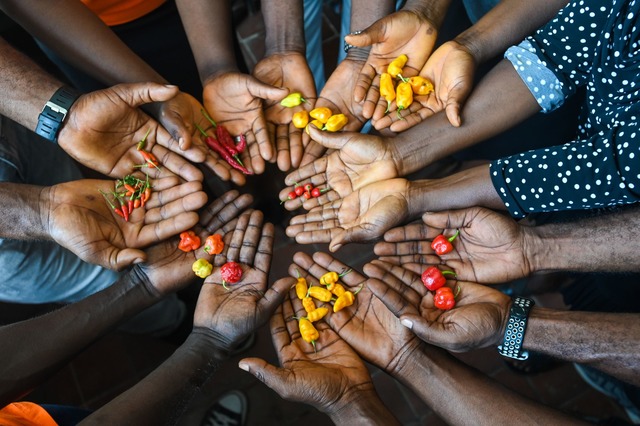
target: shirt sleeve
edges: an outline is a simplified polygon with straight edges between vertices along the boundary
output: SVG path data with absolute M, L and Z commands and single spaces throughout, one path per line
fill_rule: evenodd
M 627 125 L 614 128 L 606 132 L 602 132 L 588 139 L 574 141 L 565 145 L 530 151 L 491 162 L 490 171 L 493 184 L 512 216 L 519 218 L 534 212 L 544 212 L 601 208 L 608 206 L 634 203 L 640 201 L 640 175 L 638 171 L 636 155 L 640 155 L 640 147 L 637 140 L 639 136 L 637 127 Z

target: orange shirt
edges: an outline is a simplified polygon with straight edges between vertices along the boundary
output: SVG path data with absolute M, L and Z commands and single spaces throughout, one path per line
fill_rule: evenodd
M 166 0 L 82 0 L 83 3 L 91 10 L 108 26 L 113 26 L 123 24 L 137 19 L 151 12 L 163 4 Z
M 9 404 L 0 410 L 0 424 L 3 426 L 57 426 L 57 424 L 47 412 L 45 409 L 38 405 L 30 402 L 18 402 Z

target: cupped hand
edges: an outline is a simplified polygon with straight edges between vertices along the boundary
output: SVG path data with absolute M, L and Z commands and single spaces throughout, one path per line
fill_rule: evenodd
M 423 214 L 424 224 L 412 224 L 402 228 L 392 229 L 385 233 L 383 242 L 376 244 L 374 251 L 383 261 L 403 266 L 420 274 L 425 264 L 443 264 L 456 272 L 458 279 L 486 284 L 502 283 L 529 276 L 532 272 L 531 265 L 526 255 L 526 227 L 520 225 L 513 219 L 501 213 L 486 208 L 472 207 L 474 208 Z M 437 256 L 431 248 L 431 240 L 442 233 L 448 236 L 455 234 L 456 230 L 461 231 L 453 242 L 454 250 L 448 254 Z
M 145 162 L 137 148 L 139 142 L 145 139 L 145 149 L 153 153 L 167 169 L 186 180 L 203 180 L 203 174 L 184 157 L 197 161 L 203 161 L 202 153 L 198 150 L 181 151 L 178 143 L 160 124 L 144 113 L 137 107 L 147 103 L 167 101 L 178 94 L 177 87 L 151 83 L 120 84 L 119 85 L 82 95 L 73 105 L 59 135 L 58 142 L 67 153 L 79 162 L 88 167 L 110 177 L 119 178 L 131 172 L 134 167 Z
M 197 251 L 185 252 L 178 248 L 180 239 L 176 237 L 167 239 L 146 249 L 147 261 L 136 266 L 152 290 L 162 295 L 177 291 L 200 279 L 193 272 L 192 265 L 198 258 L 205 258 L 212 263 L 216 255 L 212 255 L 204 251 L 204 241 L 209 235 L 218 234 L 222 236 L 225 244 L 229 243 L 232 234 L 237 224 L 239 215 L 245 212 L 254 199 L 248 194 L 240 194 L 237 190 L 232 190 L 218 198 L 201 210 L 199 222 L 191 228 L 201 239 L 202 245 Z
M 365 118 L 371 118 L 379 95 L 378 88 L 371 85 L 376 76 L 387 71 L 388 64 L 402 54 L 407 55 L 408 60 L 403 70 L 403 78 L 417 75 L 419 70 L 423 67 L 435 44 L 438 32 L 434 24 L 427 18 L 413 11 L 405 10 L 400 10 L 381 19 L 359 34 L 350 34 L 345 37 L 346 42 L 358 47 L 372 46 L 365 65 L 359 74 L 354 92 L 354 101 L 361 102 L 368 99 L 364 111 Z
M 421 340 L 454 352 L 462 352 L 499 344 L 503 335 L 511 304 L 510 297 L 499 291 L 483 285 L 460 281 L 450 281 L 446 284 L 456 293 L 456 306 L 449 310 L 442 310 L 434 306 L 434 293 L 426 289 L 419 275 L 398 266 L 379 261 L 373 261 L 365 267 L 368 276 L 378 279 L 369 286 L 371 290 L 403 324 L 414 332 Z
M 268 278 L 272 255 L 274 234 L 274 226 L 269 223 L 263 224 L 263 214 L 259 211 L 252 211 L 241 215 L 233 232 L 228 241 L 225 237 L 225 250 L 214 258 L 214 273 L 206 278 L 197 303 L 194 318 L 194 327 L 203 328 L 216 337 L 216 344 L 220 349 L 228 351 L 234 348 L 241 340 L 267 321 L 287 293 L 291 285 L 290 280 L 281 280 L 268 287 Z M 242 276 L 237 283 L 224 283 L 220 272 L 220 267 L 230 261 L 238 262 L 242 270 Z
M 296 216 L 292 218 L 286 230 L 287 236 L 294 237 L 299 244 L 329 243 L 329 249 L 333 252 L 339 249 L 344 244 L 354 242 L 364 243 L 373 241 L 381 237 L 388 230 L 405 222 L 408 218 L 409 212 L 407 199 L 409 182 L 404 179 L 392 179 L 368 185 L 343 199 L 338 199 L 326 205 L 315 208 L 304 215 Z
M 349 132 L 341 132 L 333 134 L 321 131 L 311 125 L 310 134 L 315 140 L 332 151 L 326 155 L 304 166 L 288 175 L 285 180 L 285 184 L 290 185 L 281 191 L 278 198 L 286 201 L 288 193 L 297 185 L 310 182 L 315 186 L 326 190 L 321 196 L 307 200 L 296 199 L 284 202 L 284 206 L 289 210 L 294 210 L 302 206 L 308 210 L 321 206 L 339 198 L 344 198 L 367 185 L 384 180 L 398 177 L 399 173 L 394 157 L 396 157 L 393 142 L 378 136 Z
M 342 130 L 355 132 L 361 130 L 367 120 L 363 114 L 363 106 L 354 100 L 353 95 L 357 82 L 356 77 L 364 65 L 364 61 L 347 58 L 340 62 L 327 81 L 318 98 L 315 107 L 326 107 L 330 109 L 334 115 L 341 113 L 347 117 L 348 122 Z M 305 165 L 322 156 L 327 149 L 315 141 L 311 140 L 306 146 L 303 158 L 300 164 Z
M 205 82 L 203 95 L 204 105 L 206 109 L 217 123 L 226 127 L 233 136 L 245 135 L 247 139 L 247 148 L 251 163 L 245 164 L 249 169 L 258 174 L 263 173 L 265 165 L 264 161 L 269 161 L 274 157 L 273 145 L 269 138 L 266 119 L 263 110 L 263 100 L 278 102 L 288 94 L 288 89 L 274 87 L 261 82 L 252 76 L 237 72 L 227 72 L 211 78 Z
M 74 253 L 84 261 L 100 265 L 109 269 L 118 270 L 146 259 L 145 253 L 140 249 L 163 240 L 192 227 L 198 220 L 197 210 L 205 204 L 207 199 L 200 182 L 182 183 L 176 176 L 151 180 L 152 191 L 151 196 L 144 206 L 133 210 L 127 221 L 115 213 L 109 202 L 116 203 L 111 197 L 108 203 L 99 192 L 110 193 L 114 187 L 114 181 L 98 180 L 80 180 L 54 185 L 43 192 L 46 215 L 44 219 L 50 234 L 54 240 Z
M 275 142 L 276 158 L 271 159 L 276 161 L 279 169 L 285 171 L 299 166 L 304 151 L 303 140 L 303 129 L 296 128 L 292 123 L 293 114 L 304 109 L 311 111 L 316 100 L 316 92 L 315 83 L 304 54 L 294 51 L 269 55 L 263 59 L 254 67 L 253 76 L 264 83 L 277 87 L 287 87 L 290 93 L 300 93 L 305 100 L 300 106 L 290 108 L 282 106 L 279 100 L 264 100 L 264 107 L 265 115 L 270 133 L 270 139 Z
M 354 304 L 336 313 L 330 313 L 325 319 L 332 329 L 366 360 L 393 375 L 401 368 L 414 351 L 420 347 L 421 343 L 417 336 L 401 324 L 399 320 L 372 293 L 369 288 L 374 279 L 368 278 L 353 269 L 339 280 L 352 290 L 361 289 L 356 296 Z M 294 254 L 295 269 L 308 272 L 307 278 L 314 277 L 316 281 L 325 273 L 329 271 L 343 272 L 351 268 L 326 253 L 318 252 L 311 257 L 303 252 Z
M 247 358 L 240 361 L 240 368 L 250 372 L 284 399 L 306 403 L 329 415 L 342 409 L 361 396 L 363 392 L 375 392 L 370 375 L 364 363 L 348 344 L 341 338 L 322 320 L 314 323 L 320 335 L 314 347 L 302 339 L 299 329 L 297 318 L 303 317 L 307 314 L 293 292 L 289 292 L 283 303 L 272 316 L 270 323 L 273 342 L 281 367 L 274 366 L 261 359 L 255 358 Z M 285 277 L 290 286 L 295 284 L 295 279 Z

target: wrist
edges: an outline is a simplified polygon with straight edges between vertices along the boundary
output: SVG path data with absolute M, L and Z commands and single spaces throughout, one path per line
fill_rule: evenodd
M 458 49 L 466 51 L 473 60 L 476 66 L 483 63 L 485 60 L 483 52 L 481 48 L 481 44 L 477 41 L 476 34 L 471 30 L 467 30 L 448 42 L 456 44 Z
M 70 112 L 71 108 L 80 95 L 74 89 L 64 86 L 57 89 L 50 98 L 44 105 L 41 112 L 38 117 L 38 122 L 35 129 L 35 133 L 50 141 L 56 142 L 59 134 Z
M 439 29 L 446 15 L 446 13 L 449 7 L 450 1 L 434 1 L 412 0 L 407 0 L 401 10 L 414 13 L 423 21 L 429 22 L 436 30 Z
M 220 361 L 223 361 L 229 358 L 229 354 L 233 348 L 237 345 L 238 341 L 234 341 L 210 328 L 196 325 L 194 325 L 191 335 L 193 339 L 199 342 L 199 345 L 206 346 L 208 351 L 211 353 L 213 359 Z
M 336 425 L 343 424 L 358 425 L 356 424 L 369 425 L 373 424 L 380 425 L 388 425 L 397 424 L 397 421 L 382 402 L 371 384 L 371 387 L 367 389 L 358 388 L 348 396 L 341 398 L 340 407 L 334 410 L 325 412 Z

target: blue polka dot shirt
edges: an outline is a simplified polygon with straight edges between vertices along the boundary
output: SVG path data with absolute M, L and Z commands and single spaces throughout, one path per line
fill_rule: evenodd
M 491 162 L 491 177 L 494 185 L 512 216 L 523 217 L 529 213 L 579 209 L 591 209 L 640 201 L 640 146 L 638 121 L 640 110 L 640 1 L 604 0 L 571 1 L 555 18 L 519 45 L 509 48 L 504 56 L 510 61 L 545 113 L 556 109 L 580 87 L 586 86 L 586 97 L 575 139 L 565 145 L 530 151 Z

